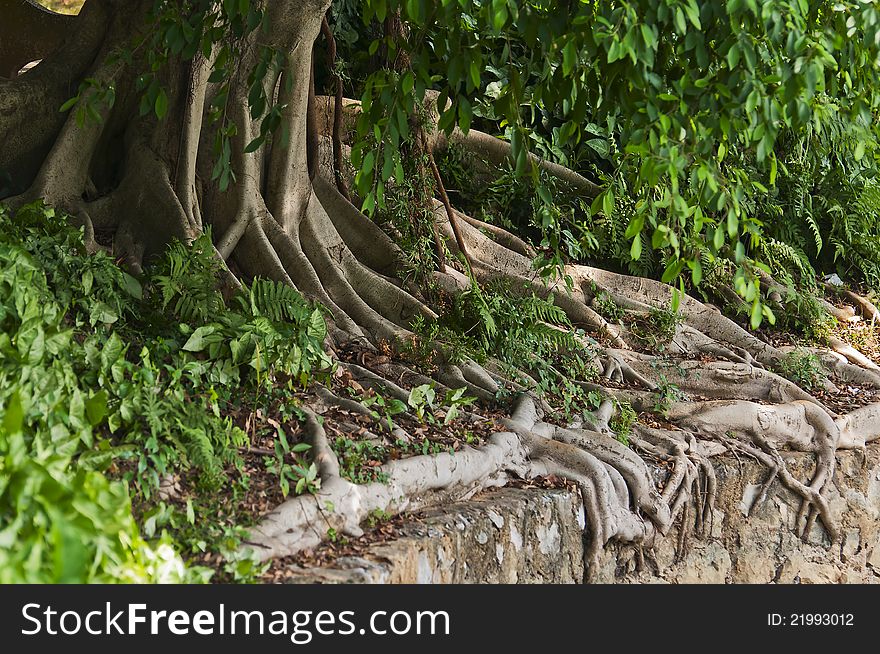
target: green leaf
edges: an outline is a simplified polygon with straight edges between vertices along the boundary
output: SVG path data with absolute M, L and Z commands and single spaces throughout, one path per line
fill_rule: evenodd
M 728 65 L 731 70 L 737 67 L 740 61 L 742 53 L 738 43 L 734 43 L 728 51 L 727 55 L 727 59 Z
M 492 5 L 492 24 L 496 32 L 500 31 L 504 28 L 509 16 L 507 8 L 507 0 L 493 0 Z
M 104 389 L 93 394 L 89 399 L 85 401 L 85 415 L 92 427 L 98 426 L 109 413 L 108 406 L 108 394 Z
M 62 114 L 67 112 L 79 103 L 80 99 L 80 95 L 78 95 L 71 98 L 64 103 L 59 110 Z
M 758 329 L 762 322 L 763 316 L 762 305 L 760 299 L 756 298 L 753 303 L 752 308 L 750 319 L 750 322 L 752 329 Z
M 2 424 L 4 432 L 9 435 L 16 434 L 21 432 L 24 420 L 24 410 L 19 390 L 13 391 L 4 408 Z
M 695 259 L 693 263 L 692 268 L 692 282 L 695 287 L 700 285 L 703 276 L 703 272 L 701 263 L 699 259 Z
M 606 217 L 612 217 L 614 212 L 615 200 L 615 196 L 612 188 L 606 190 L 603 196 L 602 205 L 602 210 Z
M 156 117 L 161 120 L 167 113 L 169 106 L 169 100 L 166 91 L 161 88 L 155 100 L 155 104 L 154 108 Z
M 563 56 L 563 73 L 566 75 L 570 75 L 574 69 L 577 62 L 577 52 L 574 39 L 570 39 L 565 45 L 562 50 Z
M 195 330 L 185 344 L 182 349 L 189 352 L 200 352 L 206 349 L 212 343 L 219 342 L 220 339 L 217 326 L 211 325 L 206 325 Z
M 102 370 L 106 372 L 122 357 L 126 349 L 124 344 L 116 332 L 113 332 L 102 349 L 100 356 L 100 362 Z
M 326 322 L 323 315 L 319 309 L 316 309 L 310 314 L 307 326 L 307 336 L 320 342 L 323 342 L 326 337 L 327 332 L 326 327 Z
M 636 236 L 633 241 L 631 245 L 630 253 L 632 260 L 639 260 L 641 256 L 642 252 L 642 243 L 641 236 Z
M 143 299 L 143 288 L 140 282 L 136 278 L 125 272 L 122 272 L 123 285 L 126 291 L 133 297 L 139 300 Z
M 118 321 L 119 317 L 115 310 L 114 310 L 101 300 L 93 304 L 90 309 L 90 321 L 93 326 L 99 323 L 108 324 L 106 325 L 112 324 Z

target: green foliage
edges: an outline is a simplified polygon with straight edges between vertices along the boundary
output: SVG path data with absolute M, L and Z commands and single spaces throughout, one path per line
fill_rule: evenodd
M 382 210 L 376 215 L 376 219 L 388 233 L 393 234 L 402 254 L 402 276 L 423 287 L 431 285 L 430 275 L 438 265 L 434 233 L 433 179 L 428 180 L 428 163 L 424 154 L 419 157 L 414 155 L 405 158 L 402 164 L 403 176 L 397 179 L 385 189 Z M 411 152 L 418 150 L 410 138 L 405 145 Z
M 31 205 L 21 212 L 21 222 L 12 222 L 4 209 L 0 208 L 0 401 L 3 416 L 0 434 L 0 579 L 3 583 L 153 581 L 184 581 L 198 577 L 198 571 L 187 571 L 166 538 L 149 545 L 137 533 L 126 483 L 109 480 L 101 471 L 107 460 L 128 450 L 102 437 L 116 398 L 110 392 L 83 383 L 85 375 L 109 360 L 98 352 L 98 361 L 90 362 L 84 347 L 76 347 L 85 332 L 91 332 L 83 345 L 95 344 L 129 307 L 135 287 L 113 269 L 113 262 L 103 256 L 86 262 L 75 235 L 52 213 Z M 94 321 L 89 292 L 102 306 Z M 103 301 L 116 293 L 120 298 L 116 304 Z M 106 338 L 110 351 L 119 347 Z
M 616 303 L 610 295 L 606 292 L 602 291 L 596 295 L 594 303 L 595 310 L 604 318 L 611 323 L 620 323 L 626 315 L 626 311 Z
M 243 293 L 236 296 L 242 312 L 253 317 L 263 317 L 275 323 L 290 321 L 302 325 L 308 324 L 316 338 L 320 336 L 323 331 L 321 313 L 316 314 L 314 308 L 294 289 L 290 286 L 262 279 L 256 279 Z
M 387 512 L 381 509 L 376 509 L 371 511 L 366 520 L 369 527 L 374 528 L 378 525 L 389 521 L 393 516 Z
M 682 320 L 681 314 L 671 309 L 651 309 L 645 318 L 636 320 L 630 324 L 631 332 L 640 342 L 654 349 L 662 349 L 664 345 L 674 338 L 677 326 Z
M 561 12 L 558 3 L 515 0 L 335 0 L 330 15 L 348 74 L 348 93 L 363 99 L 351 158 L 365 211 L 405 216 L 406 188 L 414 161 L 409 157 L 428 91 L 439 92 L 440 130 L 468 132 L 473 124 L 511 142 L 512 164 L 496 184 L 501 195 L 520 201 L 498 203 L 502 219 L 540 236 L 539 270 L 548 275 L 569 259 L 596 260 L 634 273 L 699 286 L 707 262 L 720 257 L 739 267 L 736 289 L 750 306 L 748 318 L 753 328 L 775 317 L 763 300 L 753 263 L 805 280 L 831 269 L 875 287 L 880 281 L 876 172 L 880 10 L 875 3 L 857 0 L 644 0 L 574 3 Z M 283 103 L 272 103 L 265 81 L 283 70 L 286 54 L 264 45 L 247 51 L 248 38 L 270 20 L 261 3 L 155 0 L 149 28 L 117 55 L 121 63 L 140 62 L 141 113 L 163 118 L 169 109 L 169 94 L 160 83 L 162 68 L 203 56 L 211 61 L 212 102 L 208 120 L 216 127 L 214 178 L 223 189 L 236 182 L 231 141 L 241 130 L 226 112 L 232 80 L 247 79 L 249 116 L 260 123 L 259 134 L 244 148 L 251 152 L 281 131 Z M 572 168 L 604 187 L 592 201 L 557 185 L 528 158 L 529 151 Z M 90 78 L 65 107 L 97 120 L 116 99 L 112 83 Z M 433 258 L 426 220 L 393 221 L 407 231 L 414 268 L 420 276 Z M 406 26 L 407 38 L 388 37 L 381 25 L 397 12 Z M 410 65 L 395 71 L 386 66 L 405 59 Z M 462 186 L 465 176 L 452 173 L 453 185 Z
M 556 401 L 563 416 L 571 418 L 598 407 L 601 401 L 599 394 L 585 390 L 581 382 L 595 377 L 593 361 L 596 355 L 584 334 L 574 329 L 563 310 L 554 304 L 552 295 L 544 299 L 525 289 L 521 293 L 505 282 L 492 283 L 484 287 L 472 281 L 471 288 L 448 301 L 445 311 L 436 322 L 417 317 L 412 327 L 417 336 L 413 342 L 402 344 L 402 352 L 417 363 L 433 365 L 435 361 L 435 347 L 439 346 L 445 359 L 458 363 L 469 358 L 480 362 L 492 358 L 500 363 L 513 378 Z
M 378 421 L 382 421 L 387 428 L 389 432 L 394 430 L 394 426 L 393 416 L 406 412 L 406 404 L 400 400 L 395 398 L 386 398 L 379 393 L 372 391 L 361 399 L 361 403 L 370 410 L 373 418 Z
M 448 312 L 443 315 L 440 322 L 441 326 L 466 337 L 470 342 L 472 351 L 480 358 L 491 356 L 511 363 L 543 353 L 566 348 L 574 349 L 578 347 L 571 325 L 564 311 L 553 303 L 553 297 L 540 298 L 530 291 L 517 292 L 510 284 L 503 282 L 493 283 L 484 288 L 475 282 L 467 290 L 453 298 Z
M 513 146 L 515 175 L 529 175 L 540 189 L 548 186 L 525 156 L 530 149 L 605 183 L 605 190 L 589 206 L 560 211 L 548 193 L 536 192 L 543 206 L 538 213 L 547 253 L 542 263 L 560 264 L 560 252 L 576 253 L 566 242 L 580 243 L 582 253 L 612 261 L 635 272 L 674 281 L 687 271 L 694 286 L 700 284 L 704 260 L 722 256 L 741 266 L 761 256 L 766 238 L 799 248 L 815 265 L 828 260 L 815 256 L 816 249 L 827 251 L 836 264 L 867 278 L 875 273 L 877 241 L 872 212 L 854 232 L 852 206 L 871 195 L 847 190 L 838 202 L 831 179 L 851 180 L 858 188 L 874 177 L 876 141 L 878 11 L 874 3 L 730 0 L 698 3 L 693 0 L 580 3 L 562 12 L 555 3 L 370 0 L 362 3 L 365 24 L 399 10 L 414 35 L 406 46 L 413 66 L 404 74 L 379 69 L 364 80 L 360 136 L 380 136 L 382 164 L 367 144 L 354 148 L 359 187 L 369 209 L 381 201 L 381 189 L 395 173 L 406 121 L 429 87 L 440 90 L 441 129 L 468 128 L 477 121 L 505 136 Z M 764 307 L 756 276 L 744 274 L 736 289 L 752 307 L 748 318 L 754 327 L 774 315 Z M 780 224 L 791 224 L 802 243 L 779 235 Z M 362 37 L 377 51 L 379 39 L 364 30 Z M 794 220 L 777 220 L 777 209 Z
M 160 312 L 170 313 L 169 318 L 185 322 L 195 321 L 202 324 L 224 311 L 224 305 L 222 297 L 218 290 L 219 264 L 215 256 L 209 233 L 197 238 L 190 246 L 177 241 L 171 243 L 160 261 L 156 266 L 151 278 L 157 292 Z
M 388 479 L 387 473 L 381 472 L 375 463 L 385 461 L 388 457 L 388 452 L 385 446 L 372 443 L 366 440 L 356 440 L 346 437 L 334 438 L 331 444 L 340 464 L 340 473 L 345 479 L 357 484 L 365 484 L 374 482 L 385 483 Z
M 836 271 L 844 278 L 876 288 L 880 282 L 880 268 L 877 263 L 880 252 L 880 191 L 877 184 L 877 163 L 872 153 L 877 147 L 875 129 L 864 120 L 850 121 L 830 94 L 817 99 L 815 121 L 800 134 L 788 134 L 777 145 L 779 168 L 776 185 L 767 195 L 757 198 L 755 210 L 767 217 L 764 227 L 765 235 L 754 254 L 767 264 L 780 281 L 790 286 L 812 290 L 817 274 Z
M 669 382 L 665 375 L 661 373 L 658 380 L 654 405 L 653 410 L 660 415 L 666 417 L 673 404 L 677 402 L 687 400 L 686 396 L 676 384 Z
M 288 497 L 292 483 L 295 496 L 305 493 L 315 494 L 320 488 L 321 482 L 315 462 L 308 462 L 302 455 L 311 449 L 311 445 L 304 443 L 299 443 L 291 446 L 283 429 L 278 427 L 274 450 L 274 458 L 266 458 L 265 463 L 268 470 L 278 476 L 283 496 Z M 288 459 L 293 457 L 293 463 L 288 463 Z
M 234 516 L 235 524 L 229 524 L 231 517 L 227 513 L 229 507 L 225 500 L 215 494 L 199 494 L 187 500 L 184 506 L 161 501 L 143 511 L 139 518 L 144 536 L 150 540 L 159 532 L 173 533 L 175 546 L 184 554 L 199 556 L 209 552 L 217 552 L 223 559 L 220 578 L 212 581 L 229 580 L 241 583 L 252 583 L 259 580 L 259 576 L 268 568 L 269 563 L 261 562 L 253 549 L 239 547 L 247 535 L 247 528 L 255 517 L 245 513 Z M 243 484 L 232 484 L 225 490 L 236 500 L 243 489 Z
M 53 583 L 184 582 L 197 580 L 202 576 L 198 570 L 187 570 L 166 536 L 151 545 L 141 538 L 131 513 L 131 506 L 126 486 L 76 462 L 74 457 L 79 445 L 68 440 L 55 449 L 45 447 L 46 434 L 35 423 L 31 406 L 23 405 L 19 392 L 4 397 L 3 422 L 0 426 L 0 533 L 0 583 Z
M 433 425 L 447 425 L 457 418 L 462 408 L 474 403 L 476 398 L 465 396 L 466 388 L 452 389 L 448 390 L 442 402 L 437 403 L 436 393 L 433 384 L 424 384 L 411 389 L 407 403 L 421 422 Z
M 837 322 L 817 299 L 817 294 L 821 295 L 821 291 L 817 289 L 814 293 L 801 291 L 788 287 L 783 298 L 784 310 L 778 323 L 778 327 L 791 333 L 802 335 L 808 341 L 814 343 L 825 344 L 833 333 Z
M 0 441 L 0 534 L 17 548 L 1 553 L 6 580 L 51 581 L 167 580 L 200 577 L 200 570 L 186 571 L 165 536 L 149 544 L 142 540 L 130 512 L 129 486 L 145 502 L 155 495 L 161 477 L 174 471 L 189 471 L 207 492 L 222 485 L 227 470 L 240 464 L 239 450 L 248 439 L 224 411 L 250 395 L 300 387 L 331 367 L 322 345 L 327 332 L 321 312 L 294 294 L 262 281 L 243 291 L 226 309 L 214 288 L 216 268 L 207 236 L 188 247 L 174 245 L 156 266 L 157 274 L 140 282 L 125 273 L 105 254 L 86 255 L 81 233 L 69 227 L 66 219 L 38 205 L 26 206 L 12 217 L 0 207 L 0 399 L 5 425 Z M 279 477 L 299 483 L 296 469 L 278 469 Z M 304 486 L 315 485 L 306 466 Z M 111 470 L 123 480 L 111 481 L 104 474 Z
M 633 426 L 638 422 L 638 416 L 631 404 L 627 402 L 615 402 L 615 410 L 614 414 L 609 422 L 609 426 L 614 433 L 616 438 L 624 445 L 629 446 L 629 438 L 632 433 Z
M 825 377 L 818 357 L 810 352 L 799 349 L 795 349 L 783 356 L 777 366 L 777 372 L 805 390 L 810 391 L 822 387 L 822 383 Z

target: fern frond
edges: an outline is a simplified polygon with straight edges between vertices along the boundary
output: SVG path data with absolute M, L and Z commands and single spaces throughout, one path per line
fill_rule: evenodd
M 274 322 L 280 322 L 288 320 L 298 324 L 307 319 L 311 313 L 311 309 L 305 298 L 289 285 L 282 283 L 258 278 L 254 280 L 244 293 L 238 296 L 238 300 L 243 310 L 255 317 L 264 317 Z

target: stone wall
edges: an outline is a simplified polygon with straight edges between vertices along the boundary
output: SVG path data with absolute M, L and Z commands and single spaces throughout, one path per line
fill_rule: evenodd
M 828 492 L 831 510 L 841 525 L 841 539 L 833 548 L 822 526 L 815 525 L 804 543 L 792 530 L 800 499 L 776 482 L 771 486 L 765 501 L 748 514 L 769 474 L 767 469 L 748 459 L 721 458 L 715 461 L 719 493 L 711 536 L 704 540 L 694 539 L 681 557 L 676 554 L 674 533 L 659 542 L 641 572 L 635 573 L 636 558 L 630 548 L 611 548 L 601 560 L 596 580 L 606 582 L 741 583 L 880 583 L 880 446 L 874 445 L 865 452 L 845 452 L 839 455 L 833 487 Z M 813 464 L 810 455 L 790 454 L 785 457 L 796 478 L 809 479 Z
M 428 512 L 402 528 L 400 537 L 390 542 L 373 545 L 362 556 L 338 558 L 332 566 L 321 568 L 294 568 L 292 582 L 347 583 L 579 583 L 583 577 L 583 539 L 584 515 L 578 494 L 563 490 L 501 489 L 469 501 Z
M 702 539 L 693 537 L 681 553 L 677 551 L 678 534 L 674 531 L 640 555 L 633 547 L 610 546 L 588 578 L 599 583 L 880 583 L 880 446 L 874 445 L 865 452 L 842 452 L 830 494 L 831 511 L 840 519 L 842 539 L 832 547 L 823 529 L 816 525 L 805 542 L 793 534 L 792 527 L 800 500 L 775 481 L 762 504 L 752 507 L 769 473 L 766 468 L 747 458 L 722 457 L 715 461 L 719 492 L 711 533 Z M 434 510 L 404 526 L 398 539 L 371 546 L 359 556 L 337 559 L 330 567 L 294 569 L 291 581 L 333 583 L 579 583 L 585 579 L 582 536 L 585 517 L 577 493 L 564 490 L 532 489 L 500 489 L 466 502 Z M 788 454 L 787 461 L 797 478 L 808 479 L 813 459 L 805 454 Z

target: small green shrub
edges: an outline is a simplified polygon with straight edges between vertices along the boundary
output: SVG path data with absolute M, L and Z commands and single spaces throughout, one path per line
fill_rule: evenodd
M 638 421 L 638 416 L 631 404 L 627 402 L 615 402 L 615 410 L 614 414 L 609 422 L 609 426 L 614 433 L 617 440 L 629 447 L 629 437 L 632 435 L 633 427 Z
M 631 333 L 644 345 L 654 349 L 661 349 L 674 338 L 678 324 L 682 321 L 682 315 L 671 309 L 661 309 L 653 308 L 645 319 L 634 321 L 630 326 Z
M 433 384 L 424 384 L 411 389 L 407 403 L 421 422 L 433 425 L 447 425 L 457 418 L 462 408 L 474 403 L 477 398 L 465 396 L 466 388 L 452 389 L 448 390 L 442 402 L 438 403 Z
M 805 390 L 809 391 L 821 387 L 824 376 L 820 361 L 815 354 L 799 349 L 795 349 L 784 355 L 780 360 L 777 366 L 777 372 Z
M 669 382 L 665 375 L 660 372 L 656 393 L 655 401 L 653 409 L 659 415 L 666 417 L 670 409 L 674 403 L 685 400 L 686 396 L 676 384 Z

